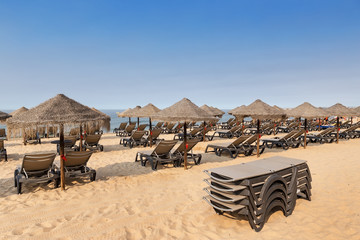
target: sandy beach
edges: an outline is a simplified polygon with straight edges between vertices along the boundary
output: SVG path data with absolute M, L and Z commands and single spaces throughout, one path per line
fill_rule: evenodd
M 359 169 L 360 139 L 343 140 L 338 144 L 311 144 L 305 150 L 301 148 L 288 150 L 266 149 L 261 158 L 276 156 L 285 156 L 306 160 L 311 170 L 313 179 L 312 201 L 298 199 L 292 216 L 286 217 L 279 211 L 272 215 L 261 232 L 257 233 L 251 229 L 247 221 L 240 221 L 217 215 L 209 205 L 201 199 L 206 194 L 202 189 L 207 185 L 202 181 L 206 177 L 202 170 L 257 160 L 256 156 L 231 158 L 226 156 L 218 157 L 210 153 L 205 154 L 204 150 L 208 142 L 201 142 L 195 147 L 195 152 L 204 154 L 201 165 L 191 165 L 187 172 L 182 168 L 164 167 L 160 166 L 158 171 L 152 171 L 149 166 L 145 167 L 134 161 L 136 153 L 141 147 L 130 149 L 119 145 L 119 138 L 111 133 L 103 135 L 100 143 L 104 145 L 104 152 L 93 153 L 88 165 L 97 170 L 97 181 L 81 180 L 67 181 L 66 191 L 53 188 L 53 184 L 24 185 L 22 194 L 17 196 L 13 181 L 13 170 L 21 163 L 23 154 L 45 151 L 55 151 L 55 145 L 49 143 L 52 139 L 45 139 L 41 145 L 22 145 L 20 140 L 6 141 L 5 145 L 8 152 L 9 162 L 0 161 L 0 239 L 216 239 L 360 239 L 360 206 Z M 168 139 L 173 138 L 170 134 L 162 136 Z M 221 142 L 226 140 L 216 140 L 211 143 Z

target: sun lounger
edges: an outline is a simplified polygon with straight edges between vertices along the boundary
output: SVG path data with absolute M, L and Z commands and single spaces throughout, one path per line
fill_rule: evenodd
M 163 164 L 167 164 L 171 163 L 175 167 L 179 166 L 181 159 L 178 155 L 175 155 L 171 154 L 171 149 L 175 146 L 178 141 L 176 140 L 163 140 L 165 141 L 160 141 L 157 145 L 153 150 L 141 151 L 136 154 L 136 155 L 135 161 L 140 161 L 142 166 L 146 166 L 146 163 L 149 162 L 153 170 L 157 170 L 158 163 Z
M 159 139 L 159 137 L 162 131 L 162 129 L 158 128 L 154 129 L 151 132 L 152 135 L 151 136 L 152 144 L 155 145 L 158 141 L 165 140 L 163 139 Z M 150 146 L 150 135 L 147 135 L 147 136 L 143 138 L 144 144 L 144 146 Z
M 140 124 L 137 129 L 137 130 L 142 131 L 144 131 L 147 126 L 147 124 Z
M 165 134 L 173 132 L 175 130 L 173 130 L 175 126 L 175 123 L 170 123 L 172 122 L 168 123 L 167 122 L 166 127 L 165 125 L 162 129 L 162 133 L 166 133 Z
M 277 132 L 284 133 L 288 133 L 298 128 L 299 124 L 298 122 L 293 122 L 288 125 L 286 126 L 279 126 L 276 128 Z
M 247 218 L 251 227 L 256 231 L 260 231 L 263 227 L 268 217 L 272 214 L 273 210 L 281 210 L 286 217 L 292 214 L 296 204 L 296 198 L 301 197 L 311 201 L 311 176 L 310 171 L 306 162 L 302 160 L 280 157 L 269 158 L 227 167 L 217 168 L 203 171 L 211 178 L 203 180 L 210 186 L 203 189 L 208 195 L 203 198 L 214 210 L 218 214 L 224 214 L 232 216 L 238 219 Z
M 85 150 L 88 149 L 92 151 L 97 151 L 95 150 L 103 151 L 103 145 L 100 145 L 99 142 L 102 135 L 95 134 L 97 135 L 87 135 L 85 136 L 84 147 Z
M 212 139 L 217 135 L 219 136 L 217 137 L 224 138 L 232 138 L 238 130 L 240 130 L 242 126 L 240 125 L 236 125 L 238 126 L 235 126 L 228 130 L 218 130 L 214 132 L 210 139 L 210 140 L 214 140 Z
M 66 178 L 77 178 L 85 176 L 89 176 L 90 180 L 91 181 L 95 181 L 96 175 L 96 171 L 93 169 L 87 166 L 87 162 L 88 162 L 92 154 L 92 152 L 87 151 L 84 151 L 80 152 L 67 152 L 65 155 L 66 161 L 64 161 L 65 177 Z
M 335 136 L 331 136 L 331 133 L 335 131 L 337 129 L 333 127 L 329 128 L 327 128 L 318 133 L 314 134 L 315 133 L 309 134 L 307 135 L 308 143 L 310 142 L 313 143 L 321 143 L 319 144 L 328 143 L 332 143 L 336 138 Z
M 117 136 L 119 134 L 116 132 L 125 130 L 126 126 L 127 126 L 127 122 L 123 122 L 122 124 L 121 122 L 118 128 L 114 128 L 113 133 L 116 133 Z
M 124 137 L 129 136 L 130 136 L 135 128 L 136 124 L 134 123 L 130 123 L 132 124 L 127 125 L 125 129 L 124 130 L 120 130 L 116 132 L 116 136 Z
M 17 187 L 18 194 L 21 194 L 22 184 L 27 183 L 42 183 L 46 182 L 47 183 L 53 181 L 56 189 L 59 184 L 59 176 L 56 172 L 53 164 L 56 154 L 54 153 L 48 153 L 44 154 L 26 154 L 23 159 L 21 167 L 17 168 L 14 173 L 14 177 L 15 187 Z
M 152 128 L 155 129 L 161 129 L 164 123 L 165 122 L 157 122 L 157 124 Z
M 200 154 L 194 154 L 193 151 L 194 146 L 200 141 L 197 139 L 191 139 L 187 140 L 187 148 L 184 142 L 180 142 L 182 143 L 173 151 L 172 152 L 173 155 L 177 155 L 179 156 L 181 160 L 180 165 L 183 161 L 184 163 L 184 152 L 186 149 L 187 158 L 188 160 L 192 159 L 193 160 L 195 165 L 196 165 L 200 164 L 202 157 L 202 155 Z
M 7 140 L 6 130 L 2 128 L 1 130 L 0 128 L 0 140 Z
M 359 124 L 355 124 L 350 127 L 339 132 L 339 138 L 344 139 L 348 139 L 352 138 L 353 139 L 357 137 L 359 137 L 359 135 L 356 131 L 356 129 L 360 128 L 360 126 Z M 337 132 L 332 132 L 331 135 L 336 137 Z
M 189 139 L 196 138 L 197 134 L 201 132 L 202 130 L 202 128 L 195 128 L 188 133 L 187 134 L 187 138 Z M 184 138 L 184 133 L 178 133 L 174 135 L 173 139 L 175 140 L 177 139 L 182 141 Z
M 41 144 L 41 138 L 39 136 L 38 132 L 34 131 L 36 130 L 31 130 L 30 133 L 26 134 L 25 133 L 25 138 L 24 145 L 29 144 Z
M 256 149 L 256 145 L 252 144 L 255 143 L 257 139 L 257 135 L 251 135 L 253 136 L 245 135 L 244 135 L 231 142 L 227 142 L 215 144 L 208 144 L 205 150 L 205 153 L 210 152 L 214 152 L 217 156 L 221 156 L 223 152 L 228 152 L 231 158 L 236 158 L 239 154 L 243 154 L 247 156 L 251 155 L 254 150 Z M 260 153 L 261 155 L 264 151 L 265 147 L 264 146 L 260 146 Z M 210 151 L 208 150 L 209 148 L 214 150 Z
M 294 144 L 290 141 L 293 136 L 299 132 L 299 130 L 292 130 L 291 132 L 282 137 L 277 137 L 269 139 L 262 139 L 263 145 L 270 149 L 274 147 L 281 147 L 285 150 L 286 150 Z
M 64 144 L 64 150 L 65 152 L 72 151 L 78 151 L 79 149 L 80 148 L 76 145 L 77 137 L 78 136 L 64 136 L 65 143 Z M 57 144 L 57 153 L 60 154 L 60 144 Z
M 0 140 L 0 161 L 2 157 L 4 157 L 4 161 L 7 161 L 7 152 L 4 146 L 4 140 Z
M 138 146 L 140 145 L 144 145 L 146 148 L 147 143 L 143 137 L 145 135 L 145 131 L 135 130 L 130 137 L 126 138 L 121 138 L 120 141 L 120 145 L 122 144 L 124 147 L 129 146 L 130 148 L 134 147 L 134 145 Z

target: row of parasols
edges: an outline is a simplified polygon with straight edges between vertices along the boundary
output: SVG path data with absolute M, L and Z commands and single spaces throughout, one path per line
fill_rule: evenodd
M 106 127 L 110 129 L 110 119 L 107 115 L 83 105 L 72 99 L 62 94 L 58 95 L 42 103 L 35 107 L 9 118 L 6 122 L 9 129 L 23 129 L 27 127 L 32 127 L 40 125 L 60 125 L 60 136 L 61 188 L 65 189 L 63 164 L 64 146 L 64 124 L 79 124 L 80 129 L 83 123 L 94 122 Z M 151 128 L 151 119 L 166 121 L 173 121 L 184 122 L 184 140 L 186 144 L 186 133 L 187 123 L 195 121 L 210 121 L 216 119 L 224 113 L 220 110 L 206 106 L 202 108 L 198 107 L 188 99 L 185 98 L 180 101 L 167 108 L 161 110 L 150 104 L 144 107 L 125 111 L 119 114 L 120 117 L 148 117 L 150 122 L 150 130 Z M 332 115 L 341 116 L 357 116 L 352 110 L 340 104 L 334 105 L 332 108 L 333 112 L 329 112 L 330 108 L 325 112 L 307 103 L 305 103 L 294 109 L 287 112 L 279 108 L 271 106 L 259 100 L 258 100 L 247 106 L 241 106 L 230 111 L 231 114 L 240 118 L 249 116 L 253 118 L 261 119 L 282 118 L 286 115 L 296 117 L 312 118 Z M 11 116 L 4 113 L 0 113 L 0 119 L 5 119 Z M 187 156 L 185 153 L 184 158 L 184 167 L 187 168 Z

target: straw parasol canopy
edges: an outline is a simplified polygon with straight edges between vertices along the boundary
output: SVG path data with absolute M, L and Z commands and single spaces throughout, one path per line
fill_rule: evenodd
M 63 94 L 59 94 L 54 97 L 44 102 L 39 105 L 13 117 L 7 121 L 10 128 L 32 127 L 38 125 L 63 124 L 73 124 L 87 122 L 100 122 L 102 126 L 106 127 L 108 130 L 110 127 L 110 120 L 103 114 L 101 114 L 84 105 L 81 104 L 74 100 L 69 98 Z
M 135 108 L 129 108 L 124 111 L 120 113 L 117 113 L 118 117 L 136 117 L 134 116 L 134 112 L 135 112 L 141 108 L 140 106 L 136 106 Z
M 112 118 L 108 115 L 93 107 L 92 110 L 94 110 L 96 112 L 102 114 L 109 122 L 111 119 Z
M 208 114 L 213 116 L 217 116 L 219 115 L 215 110 L 208 106 L 208 105 L 205 104 L 200 107 L 200 108 L 207 112 Z
M 12 116 L 4 112 L 0 111 L 0 121 L 5 121 L 6 119 L 11 117 Z
M 357 115 L 355 110 L 354 112 L 354 110 L 347 107 L 339 103 L 336 104 L 330 107 L 325 109 L 325 110 L 329 115 L 338 116 L 353 116 Z
M 218 115 L 216 116 L 221 116 L 225 114 L 226 113 L 218 108 L 211 106 L 209 107 Z
M 195 121 L 214 120 L 215 118 L 204 110 L 200 108 L 189 100 L 190 99 L 184 98 L 182 100 L 163 110 L 151 116 L 154 119 L 168 121 L 182 121 L 186 122 Z
M 131 111 L 129 115 L 132 115 L 134 117 L 141 117 L 139 118 L 147 117 L 151 117 L 152 115 L 157 113 L 161 111 L 160 109 L 155 106 L 151 103 L 150 103 L 145 106 L 141 108 L 140 107 L 138 108 L 133 109 L 133 111 Z
M 28 111 L 28 108 L 24 107 L 22 107 L 10 113 L 10 115 L 14 117 L 15 116 L 24 112 Z
M 246 110 L 246 106 L 244 105 L 240 105 L 242 106 L 239 106 L 233 109 L 228 111 L 228 114 L 235 115 L 232 113 L 237 112 L 242 112 Z M 242 117 L 246 117 L 250 115 L 245 115 Z
M 232 115 L 244 117 L 246 116 L 250 116 L 253 118 L 261 119 L 274 118 L 281 117 L 285 115 L 284 112 L 281 111 L 265 103 L 259 99 L 258 99 L 246 107 L 239 107 L 239 108 L 232 111 Z
M 304 103 L 292 109 L 286 111 L 287 115 L 293 117 L 302 117 L 307 119 L 311 118 L 315 118 L 324 117 L 328 116 L 328 113 L 322 109 L 314 106 L 307 102 L 304 102 Z
M 355 113 L 355 116 L 360 116 L 360 106 L 352 109 Z

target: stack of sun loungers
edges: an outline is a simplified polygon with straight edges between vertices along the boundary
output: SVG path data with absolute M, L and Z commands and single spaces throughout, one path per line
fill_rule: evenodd
M 203 180 L 210 186 L 204 189 L 208 195 L 204 197 L 205 201 L 212 206 L 216 213 L 221 215 L 225 213 L 239 219 L 248 219 L 251 227 L 256 231 L 260 231 L 271 214 L 276 210 L 281 210 L 285 216 L 291 215 L 295 207 L 297 197 L 301 197 L 311 201 L 311 175 L 306 161 L 296 159 L 281 157 L 272 157 L 264 159 L 232 166 L 211 169 L 203 171 L 211 178 Z

